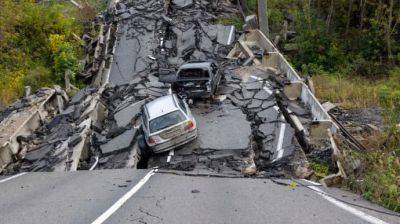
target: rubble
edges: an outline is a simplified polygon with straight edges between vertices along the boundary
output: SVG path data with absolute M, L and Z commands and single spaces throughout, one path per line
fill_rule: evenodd
M 110 140 L 106 143 L 100 146 L 101 151 L 104 156 L 124 150 L 128 149 L 131 146 L 135 139 L 135 135 L 137 135 L 137 129 L 133 128 L 129 130 L 128 130 L 114 138 Z
M 39 90 L 35 93 L 27 96 L 17 101 L 1 112 L 0 117 L 0 174 L 6 166 L 12 162 L 14 162 L 14 159 L 23 156 L 26 150 L 26 146 L 23 140 L 29 139 L 30 134 L 40 127 L 41 122 L 50 119 L 58 113 L 58 108 L 63 106 L 64 98 L 57 98 L 57 91 L 53 89 L 44 88 Z
M 157 166 L 161 168 L 207 173 L 216 173 L 235 176 L 253 175 L 266 176 L 273 174 L 280 175 L 284 172 L 308 178 L 310 172 L 296 132 L 300 129 L 305 138 L 310 137 L 309 128 L 313 119 L 324 120 L 326 113 L 320 110 L 319 103 L 311 103 L 303 84 L 291 67 L 285 67 L 284 58 L 262 33 L 257 30 L 252 30 L 240 37 L 234 46 L 236 31 L 234 27 L 214 24 L 217 18 L 237 11 L 233 6 L 225 2 L 181 0 L 172 0 L 167 6 L 161 0 L 123 1 L 110 5 L 108 18 L 96 24 L 100 34 L 95 38 L 85 37 L 88 57 L 85 61 L 85 73 L 81 75 L 93 84 L 77 92 L 69 102 L 58 103 L 57 115 L 45 121 L 43 126 L 23 140 L 27 153 L 22 161 L 16 166 L 19 171 L 69 171 L 91 167 L 99 169 L 134 167 L 138 160 L 136 139 L 139 132 L 140 122 L 138 118 L 141 107 L 146 101 L 169 93 L 169 85 L 159 81 L 159 77 L 165 73 L 174 73 L 182 63 L 195 60 L 213 60 L 219 64 L 223 78 L 214 100 L 195 102 L 190 107 L 197 121 L 199 130 L 198 140 L 188 145 L 179 148 L 166 159 L 166 154 L 153 156 L 148 162 L 148 166 Z M 289 109 L 285 117 L 277 102 L 277 95 L 282 95 L 282 100 Z M 248 18 L 248 23 L 254 23 L 254 18 Z M 287 116 L 291 117 L 295 122 L 289 122 Z M 294 127 L 296 122 L 303 127 Z M 116 28 L 112 22 L 119 23 Z M 63 94 L 58 95 L 65 98 Z

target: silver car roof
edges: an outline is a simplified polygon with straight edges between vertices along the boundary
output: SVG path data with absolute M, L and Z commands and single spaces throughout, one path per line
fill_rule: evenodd
M 198 62 L 194 63 L 188 63 L 181 66 L 180 67 L 179 69 L 181 70 L 184 69 L 189 69 L 196 68 L 209 69 L 211 66 L 211 62 Z
M 167 95 L 158 98 L 146 104 L 147 112 L 149 117 L 148 119 L 150 120 L 161 116 L 177 110 L 179 109 L 178 106 L 175 101 L 174 96 L 175 95 Z

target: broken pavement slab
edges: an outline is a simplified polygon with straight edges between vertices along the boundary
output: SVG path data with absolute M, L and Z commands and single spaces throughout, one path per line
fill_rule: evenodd
M 57 104 L 55 96 L 57 92 L 53 89 L 44 88 L 37 91 L 36 93 L 14 103 L 10 108 L 17 108 L 16 105 L 19 104 L 18 109 L 10 111 L 7 116 L 1 117 L 0 128 L 0 173 L 6 165 L 12 162 L 12 156 L 18 153 L 20 149 L 20 145 L 17 140 L 17 136 L 25 136 L 29 135 L 38 128 L 40 127 L 40 122 L 49 115 L 57 113 Z M 47 111 L 52 108 L 53 112 Z
M 210 108 L 204 107 L 191 109 L 194 115 L 198 126 L 198 141 L 201 149 L 215 149 L 217 150 L 232 149 L 244 150 L 248 148 L 250 144 L 251 129 L 250 124 L 246 119 L 246 117 L 241 110 L 225 103 L 224 102 L 220 108 Z M 214 135 L 218 132 L 218 136 Z
M 131 123 L 132 119 L 136 117 L 140 112 L 141 108 L 145 102 L 145 100 L 143 100 L 141 101 L 132 103 L 132 104 L 122 109 L 116 113 L 114 114 L 114 118 L 119 128 L 120 127 L 124 127 Z
M 137 135 L 138 130 L 134 128 L 133 128 L 126 131 L 120 135 L 112 139 L 106 143 L 100 146 L 101 151 L 104 156 L 119 152 L 127 149 L 131 146 L 135 139 L 136 133 Z

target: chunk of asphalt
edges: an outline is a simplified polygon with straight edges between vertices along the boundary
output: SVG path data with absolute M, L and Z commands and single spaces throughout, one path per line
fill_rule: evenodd
M 103 155 L 107 155 L 119 152 L 127 149 L 131 146 L 137 131 L 138 130 L 133 128 L 124 132 L 124 133 L 112 139 L 108 142 L 107 143 L 100 146 L 100 149 Z
M 77 145 L 78 143 L 82 141 L 82 136 L 81 138 L 80 133 L 73 135 L 70 139 L 69 144 L 68 142 L 68 147 L 73 147 Z
M 232 109 L 233 105 L 223 102 L 220 109 L 216 110 L 211 110 L 207 107 L 201 108 L 193 108 L 192 112 L 195 117 L 198 127 L 198 137 L 197 141 L 201 149 L 228 150 L 226 149 L 235 150 L 240 150 L 247 149 L 250 144 L 251 129 L 251 125 L 249 121 L 247 121 L 246 116 L 240 109 Z M 215 133 L 219 133 L 216 138 Z M 203 112 L 207 111 L 207 113 Z
M 76 104 L 82 102 L 82 101 L 86 95 L 90 94 L 94 92 L 94 89 L 90 88 L 85 88 L 81 90 L 76 93 L 72 98 L 70 102 L 70 104 Z
M 259 108 L 261 107 L 263 102 L 262 100 L 254 99 L 253 99 L 249 105 L 246 107 L 249 109 L 254 109 Z
M 242 94 L 244 99 L 252 99 L 254 95 L 254 92 L 252 91 L 246 90 L 248 89 L 243 88 L 242 90 Z
M 263 86 L 263 83 L 258 81 L 254 82 L 247 82 L 243 84 L 243 87 L 248 90 L 261 90 Z
M 68 106 L 65 110 L 63 110 L 61 114 L 64 115 L 68 115 L 73 113 L 75 109 L 75 106 L 73 105 Z
M 232 43 L 234 36 L 235 31 L 234 26 L 226 26 L 219 24 L 217 26 L 217 42 L 220 44 L 225 45 L 229 45 Z
M 143 99 L 142 101 L 136 102 L 132 104 L 121 110 L 115 114 L 114 113 L 114 118 L 119 128 L 120 127 L 124 127 L 130 123 L 134 117 L 138 115 L 141 109 L 141 107 L 144 103 L 145 102 Z
M 234 157 L 235 156 L 231 153 L 226 153 L 222 154 L 210 155 L 208 156 L 210 160 L 219 160 L 230 159 Z
M 244 107 L 250 103 L 250 100 L 246 100 L 246 101 L 239 100 L 235 97 L 231 95 L 229 95 L 227 96 L 229 100 L 231 100 L 232 103 L 236 106 L 240 107 Z
M 193 0 L 173 0 L 172 2 L 176 7 L 181 9 L 184 8 L 188 7 L 193 5 Z
M 262 109 L 272 108 L 271 107 L 275 105 L 276 105 L 275 101 L 264 101 L 262 105 Z
M 186 56 L 188 55 L 186 54 L 192 53 L 196 47 L 195 44 L 196 39 L 195 36 L 195 31 L 193 27 L 185 31 L 182 31 L 176 28 L 173 28 L 174 33 L 177 35 L 177 44 L 178 48 L 177 51 L 178 57 L 182 58 Z
M 261 90 L 257 92 L 254 96 L 255 99 L 263 100 L 267 100 L 270 96 L 270 94 L 268 94 L 265 90 Z
M 234 91 L 236 92 L 233 92 L 233 96 L 237 99 L 240 100 L 244 100 L 244 98 L 242 94 L 241 95 L 238 91 Z
M 40 148 L 29 152 L 25 155 L 24 160 L 26 160 L 30 162 L 33 162 L 38 160 L 44 157 L 49 152 L 54 149 L 53 145 L 51 143 Z
M 279 118 L 280 114 L 275 108 L 271 107 L 271 108 L 266 109 L 257 113 L 257 116 L 264 122 L 270 122 L 277 121 L 281 120 Z
M 289 101 L 288 104 L 287 108 L 297 115 L 300 116 L 304 116 L 309 114 L 309 111 L 303 107 L 296 101 Z
M 277 129 L 277 127 L 278 123 L 262 123 L 261 125 L 260 123 L 258 130 L 260 137 L 265 138 L 267 138 L 267 136 L 273 135 L 275 130 Z

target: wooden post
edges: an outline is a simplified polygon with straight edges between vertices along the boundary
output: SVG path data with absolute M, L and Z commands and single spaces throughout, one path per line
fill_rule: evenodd
M 268 18 L 267 7 L 267 0 L 258 0 L 258 7 L 259 25 L 260 29 L 268 38 L 270 37 L 269 30 Z

